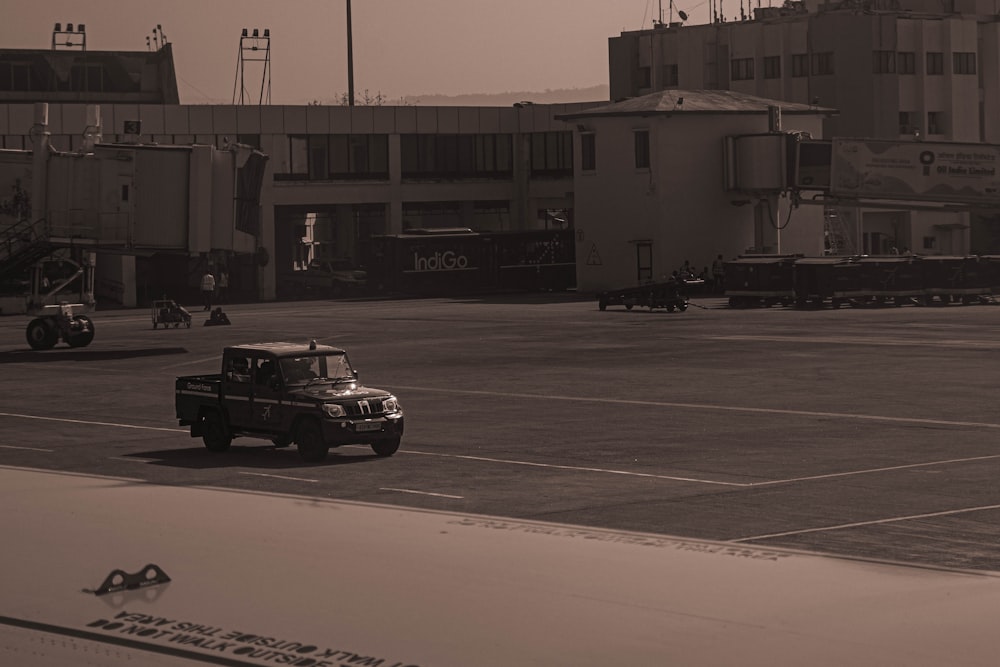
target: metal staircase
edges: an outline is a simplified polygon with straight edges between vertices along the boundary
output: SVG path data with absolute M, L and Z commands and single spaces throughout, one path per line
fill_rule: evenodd
M 26 272 L 35 264 L 52 253 L 54 248 L 49 240 L 44 218 L 35 221 L 21 220 L 5 228 L 0 231 L 0 281 Z

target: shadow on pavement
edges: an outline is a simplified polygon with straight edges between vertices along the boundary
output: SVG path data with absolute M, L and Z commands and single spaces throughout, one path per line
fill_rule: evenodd
M 188 353 L 187 348 L 179 347 L 147 348 L 122 350 L 92 350 L 57 347 L 50 350 L 39 351 L 29 349 L 0 352 L 0 364 L 7 363 L 76 361 L 87 362 L 116 360 L 182 354 Z
M 269 445 L 250 445 L 242 446 L 234 444 L 228 452 L 212 452 L 202 447 L 138 452 L 124 455 L 123 458 L 152 459 L 148 464 L 193 469 L 210 469 L 232 467 L 251 467 L 272 470 L 308 470 L 313 468 L 362 463 L 379 459 L 375 454 L 352 454 L 342 450 L 332 449 L 325 461 L 318 463 L 307 463 L 300 458 L 295 446 L 279 448 Z

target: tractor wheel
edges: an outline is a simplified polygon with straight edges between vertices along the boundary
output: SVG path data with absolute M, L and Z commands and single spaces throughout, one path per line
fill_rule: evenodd
M 51 349 L 58 341 L 58 332 L 53 324 L 48 320 L 44 318 L 36 318 L 30 322 L 26 330 L 26 338 L 29 345 L 36 350 L 42 350 Z
M 95 335 L 95 328 L 90 318 L 84 315 L 77 315 L 73 317 L 73 323 L 71 326 L 71 331 L 68 337 L 67 342 L 70 346 L 75 348 L 88 346 L 92 341 Z
M 392 456 L 398 449 L 402 438 L 398 437 L 390 439 L 377 441 L 371 444 L 372 449 L 377 456 L 382 457 Z
M 206 448 L 214 452 L 223 452 L 228 450 L 232 442 L 232 438 L 220 413 L 214 410 L 205 413 L 203 417 L 202 432 L 203 442 Z
M 308 419 L 301 422 L 296 429 L 295 439 L 300 457 L 306 462 L 315 463 L 325 461 L 329 448 L 324 440 L 320 424 L 314 419 Z

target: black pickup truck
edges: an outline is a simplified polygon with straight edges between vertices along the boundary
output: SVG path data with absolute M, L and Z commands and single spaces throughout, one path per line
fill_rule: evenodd
M 227 451 L 234 437 L 243 436 L 270 439 L 278 448 L 296 443 L 300 456 L 307 462 L 324 461 L 330 448 L 346 444 L 369 444 L 377 456 L 392 456 L 399 447 L 404 425 L 403 412 L 396 397 L 386 391 L 362 386 L 345 350 L 312 342 L 306 344 L 284 343 L 262 343 L 233 346 L 224 348 L 221 374 L 185 376 L 176 378 L 175 393 L 176 416 L 181 426 L 190 426 L 192 437 L 201 437 L 210 451 Z

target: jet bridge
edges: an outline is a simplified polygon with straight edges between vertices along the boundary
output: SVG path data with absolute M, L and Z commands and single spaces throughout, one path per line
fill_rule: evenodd
M 205 145 L 175 146 L 102 143 L 98 107 L 89 107 L 83 147 L 75 152 L 54 151 L 49 140 L 47 103 L 36 104 L 32 151 L 0 150 L 0 197 L 10 192 L 9 198 L 0 200 L 0 282 L 23 286 L 27 292 L 25 311 L 38 317 L 28 328 L 28 342 L 40 350 L 58 343 L 59 317 L 75 320 L 76 315 L 92 310 L 96 253 L 130 255 L 164 252 L 196 256 L 218 251 L 240 254 L 256 253 L 259 247 L 260 195 L 267 155 L 238 143 L 223 149 Z M 44 263 L 54 257 L 77 268 L 68 280 L 51 281 L 44 273 Z M 74 344 L 68 332 L 61 338 Z

